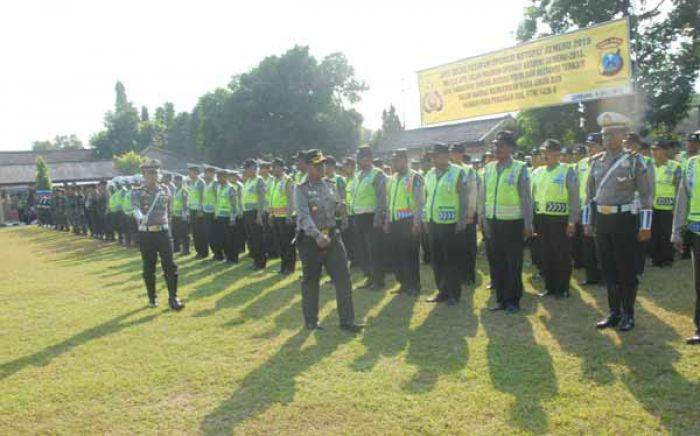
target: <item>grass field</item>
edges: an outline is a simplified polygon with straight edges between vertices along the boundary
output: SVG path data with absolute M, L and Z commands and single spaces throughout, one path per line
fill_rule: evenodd
M 700 434 L 700 347 L 687 347 L 682 340 L 693 331 L 691 273 L 687 260 L 677 262 L 672 269 L 647 271 L 639 293 L 636 330 L 627 334 L 595 331 L 593 324 L 607 309 L 604 288 L 574 288 L 569 300 L 538 300 L 528 271 L 521 315 L 487 312 L 490 297 L 483 260 L 476 289 L 469 289 L 458 307 L 435 306 L 416 299 L 384 292 L 354 291 L 357 320 L 368 323 L 365 332 L 355 337 L 338 329 L 333 289 L 328 283 L 322 287 L 321 322 L 326 331 L 309 334 L 302 326 L 298 275 L 281 279 L 276 273 L 277 260 L 264 272 L 248 273 L 248 258 L 234 268 L 188 258 L 179 261 L 181 294 L 188 307 L 180 314 L 165 310 L 166 294 L 162 276 L 158 280 L 161 308 L 147 309 L 138 252 L 37 228 L 0 229 L 0 433 L 290 433 L 301 434 L 360 433 L 605 433 L 610 434 L 655 433 Z M 423 268 L 424 298 L 433 288 L 431 272 Z

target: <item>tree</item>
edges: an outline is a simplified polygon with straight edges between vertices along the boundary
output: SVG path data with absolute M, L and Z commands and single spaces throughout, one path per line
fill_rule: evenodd
M 374 135 L 370 143 L 373 148 L 377 148 L 382 140 L 387 137 L 404 130 L 404 125 L 402 124 L 394 106 L 391 104 L 388 110 L 383 110 L 381 116 L 382 122 L 382 126 Z
M 37 156 L 35 161 L 36 169 L 35 177 L 36 187 L 37 190 L 50 190 L 52 186 L 49 169 L 45 161 L 41 156 Z
M 517 31 L 518 40 L 523 41 L 550 34 L 558 34 L 625 16 L 630 17 L 632 39 L 631 43 L 632 59 L 636 70 L 636 87 L 646 99 L 645 118 L 650 128 L 656 129 L 661 125 L 672 128 L 687 115 L 700 65 L 700 17 L 698 0 L 675 0 L 671 2 L 659 1 L 652 4 L 645 0 L 623 0 L 619 1 L 599 0 L 532 0 L 532 6 L 525 9 L 525 16 Z M 545 113 L 538 109 L 530 115 L 544 117 Z M 667 8 L 661 8 L 666 3 Z
M 140 137 L 139 126 L 140 120 L 139 113 L 132 103 L 128 101 L 124 85 L 118 81 L 115 86 L 115 92 L 116 96 L 114 110 L 106 113 L 104 124 L 105 128 L 104 133 L 93 136 L 98 142 L 93 142 L 91 138 L 91 145 L 96 149 L 96 153 L 102 157 L 111 157 L 116 154 L 120 154 L 130 151 L 142 148 L 143 144 L 139 142 Z
M 55 150 L 78 150 L 84 148 L 82 141 L 74 133 L 69 135 L 56 135 L 53 140 L 34 141 L 32 145 L 32 151 L 39 152 Z
M 540 146 L 545 139 L 555 138 L 561 141 L 564 146 L 572 146 L 583 141 L 585 137 L 585 133 L 579 124 L 583 115 L 578 104 L 569 104 L 560 106 L 543 108 L 521 111 L 516 118 L 520 135 L 517 142 L 519 147 L 525 151 Z
M 130 151 L 123 154 L 114 157 L 114 164 L 116 169 L 123 174 L 128 175 L 132 175 L 138 173 L 140 169 L 140 165 L 144 163 L 146 159 L 145 157 L 133 151 Z

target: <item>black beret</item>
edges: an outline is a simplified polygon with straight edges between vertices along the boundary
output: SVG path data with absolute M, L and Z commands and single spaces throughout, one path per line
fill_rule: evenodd
M 334 156 L 330 155 L 328 155 L 325 157 L 327 165 L 328 164 L 334 166 L 337 164 L 337 161 Z
M 442 154 L 449 153 L 449 148 L 447 144 L 440 142 L 436 142 L 433 146 L 432 152 L 435 154 Z
M 586 154 L 586 150 L 585 146 L 581 145 L 575 147 L 574 152 L 576 154 L 582 154 L 580 155 Z
M 244 168 L 257 167 L 257 162 L 253 159 L 246 159 L 243 164 L 243 166 Z
M 465 145 L 462 143 L 455 143 L 450 146 L 450 150 L 451 152 L 455 152 L 464 153 L 465 149 Z
M 324 163 L 326 160 L 321 151 L 317 149 L 312 149 L 307 151 L 304 158 L 304 162 L 308 164 L 312 164 L 312 165 Z
M 496 145 L 501 144 L 509 145 L 513 147 L 516 146 L 515 136 L 511 131 L 506 130 L 497 132 L 495 139 L 491 142 Z
M 372 155 L 372 151 L 370 147 L 368 146 L 360 146 L 357 151 L 357 158 L 360 159 L 367 157 L 371 157 Z
M 588 135 L 587 134 L 586 143 L 589 144 L 595 144 L 602 145 L 602 134 L 597 132 L 596 133 L 592 133 Z
M 407 149 L 403 148 L 398 149 L 394 150 L 392 157 L 395 158 L 407 158 L 408 156 L 408 154 Z

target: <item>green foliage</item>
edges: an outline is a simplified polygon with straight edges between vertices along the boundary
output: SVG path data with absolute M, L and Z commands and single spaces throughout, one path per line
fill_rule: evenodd
M 32 151 L 39 152 L 57 150 L 76 150 L 84 148 L 82 141 L 74 134 L 68 135 L 56 135 L 53 140 L 34 141 L 32 145 Z
M 132 175 L 138 173 L 140 170 L 140 166 L 146 159 L 146 158 L 133 151 L 130 151 L 123 154 L 114 157 L 114 164 L 116 169 L 123 174 L 128 175 Z
M 546 139 L 553 138 L 561 141 L 564 146 L 572 146 L 585 140 L 585 133 L 580 125 L 581 112 L 577 103 L 561 106 L 533 109 L 521 111 L 517 116 L 518 129 L 520 133 L 518 140 L 519 149 L 528 150 L 537 147 Z
M 50 190 L 52 186 L 49 169 L 45 161 L 41 156 L 37 156 L 35 161 L 36 169 L 35 176 L 36 190 Z
M 532 5 L 525 9 L 524 18 L 517 31 L 517 38 L 522 41 L 550 34 L 557 34 L 626 16 L 630 16 L 632 39 L 631 50 L 636 69 L 636 86 L 646 99 L 645 120 L 653 128 L 662 124 L 673 127 L 687 115 L 700 65 L 700 13 L 700 2 L 696 0 L 676 0 L 672 2 L 637 0 L 614 1 L 604 0 L 533 0 Z
M 121 154 L 133 150 L 142 149 L 145 145 L 139 140 L 143 140 L 144 136 L 139 128 L 141 119 L 138 111 L 132 103 L 128 101 L 124 85 L 118 81 L 115 86 L 115 94 L 116 94 L 114 110 L 106 113 L 104 122 L 105 130 L 94 135 L 91 139 L 91 144 L 95 149 L 98 156 L 105 157 L 111 157 L 116 154 Z M 146 134 L 145 138 L 150 138 Z
M 377 131 L 375 133 L 371 140 L 370 145 L 374 148 L 378 147 L 383 138 L 404 130 L 404 126 L 401 121 L 392 103 L 388 110 L 383 110 L 381 115 L 382 123 L 382 127 Z

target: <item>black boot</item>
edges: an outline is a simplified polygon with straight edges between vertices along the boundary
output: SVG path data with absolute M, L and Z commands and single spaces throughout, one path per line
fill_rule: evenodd
M 183 303 L 178 299 L 177 294 L 177 286 L 178 276 L 176 275 L 166 276 L 166 281 L 168 289 L 169 297 L 169 305 L 172 310 L 179 311 L 185 307 Z
M 623 313 L 622 317 L 619 324 L 618 329 L 619 331 L 624 332 L 632 330 L 635 326 L 634 319 L 633 315 L 627 313 Z
M 149 307 L 153 308 L 157 307 L 156 292 L 156 283 L 155 276 L 149 277 L 144 276 L 144 280 L 146 287 L 148 299 L 148 303 Z
M 621 319 L 619 314 L 611 314 L 596 324 L 596 328 L 600 329 L 611 328 L 617 327 L 620 322 Z

